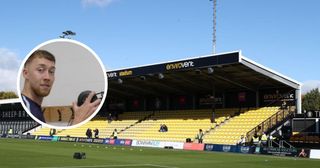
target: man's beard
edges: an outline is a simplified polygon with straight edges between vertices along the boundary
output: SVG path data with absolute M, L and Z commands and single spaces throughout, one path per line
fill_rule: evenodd
M 35 89 L 35 87 L 33 90 L 36 95 L 40 97 L 44 97 L 48 96 L 51 90 L 51 88 L 47 89 L 43 89 L 39 88 Z

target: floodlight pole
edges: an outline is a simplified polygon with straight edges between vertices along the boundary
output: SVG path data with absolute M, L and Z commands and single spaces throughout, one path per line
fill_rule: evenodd
M 216 14 L 217 4 L 217 0 L 209 0 L 213 2 L 213 39 L 212 41 L 213 43 L 212 46 L 213 44 L 212 49 L 212 53 L 215 54 L 216 52 Z

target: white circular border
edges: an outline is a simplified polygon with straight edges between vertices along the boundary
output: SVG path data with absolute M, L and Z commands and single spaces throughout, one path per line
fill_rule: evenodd
M 24 109 L 32 119 L 44 126 L 49 128 L 60 129 L 70 129 L 78 127 L 86 123 L 92 119 L 99 111 L 102 107 L 105 101 L 107 94 L 108 86 L 108 82 L 107 73 L 103 63 L 102 62 L 100 58 L 91 48 L 84 44 L 78 41 L 70 39 L 53 39 L 44 42 L 40 44 L 33 49 L 28 54 L 24 59 L 21 64 L 18 72 L 17 83 L 17 89 L 19 98 L 22 105 Z M 96 60 L 99 62 L 100 66 L 104 73 L 105 84 L 103 97 L 101 102 L 96 110 L 93 114 L 83 121 L 75 125 L 67 126 L 56 126 L 45 123 L 41 121 L 31 113 L 24 103 L 22 99 L 20 85 L 20 80 L 22 72 L 24 65 L 27 60 L 31 55 L 34 52 L 40 48 L 51 43 L 55 43 L 56 42 L 66 42 L 73 43 L 82 47 L 88 50 L 91 54 L 95 56 Z

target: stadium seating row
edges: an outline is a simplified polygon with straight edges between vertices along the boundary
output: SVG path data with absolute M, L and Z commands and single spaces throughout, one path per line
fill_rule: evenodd
M 204 140 L 205 143 L 226 144 L 236 144 L 241 135 L 245 135 L 262 122 L 279 111 L 279 107 L 265 107 L 263 108 L 259 108 L 241 109 L 239 114 L 239 109 L 216 109 L 214 116 L 214 123 L 212 118 L 213 114 L 211 109 L 201 110 L 150 111 L 138 112 L 127 112 L 120 114 L 117 120 L 95 119 L 77 128 L 65 130 L 58 130 L 56 135 L 63 136 L 67 136 L 86 137 L 85 133 L 88 128 L 100 130 L 99 138 L 106 138 L 111 137 L 112 132 L 117 128 L 118 134 L 118 138 L 128 139 L 147 140 L 176 141 L 183 142 L 188 138 L 195 140 L 195 136 L 201 128 L 205 133 Z M 34 133 L 34 135 L 48 135 L 50 130 L 47 128 L 42 128 Z M 161 124 L 165 124 L 168 128 L 168 132 L 159 132 L 160 126 Z
M 15 134 L 19 134 L 19 132 L 22 133 L 38 125 L 38 123 L 34 121 L 28 120 L 30 121 L 0 121 L 0 134 L 8 134 L 9 130 L 12 129 L 12 133 Z

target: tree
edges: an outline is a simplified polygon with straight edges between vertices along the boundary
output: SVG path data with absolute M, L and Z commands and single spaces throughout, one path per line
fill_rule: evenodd
M 320 110 L 320 93 L 318 88 L 315 88 L 308 92 L 303 96 L 302 103 L 302 108 L 305 110 Z
M 6 92 L 4 91 L 0 91 L 0 100 L 3 99 L 18 98 L 18 97 L 15 92 L 11 91 Z

